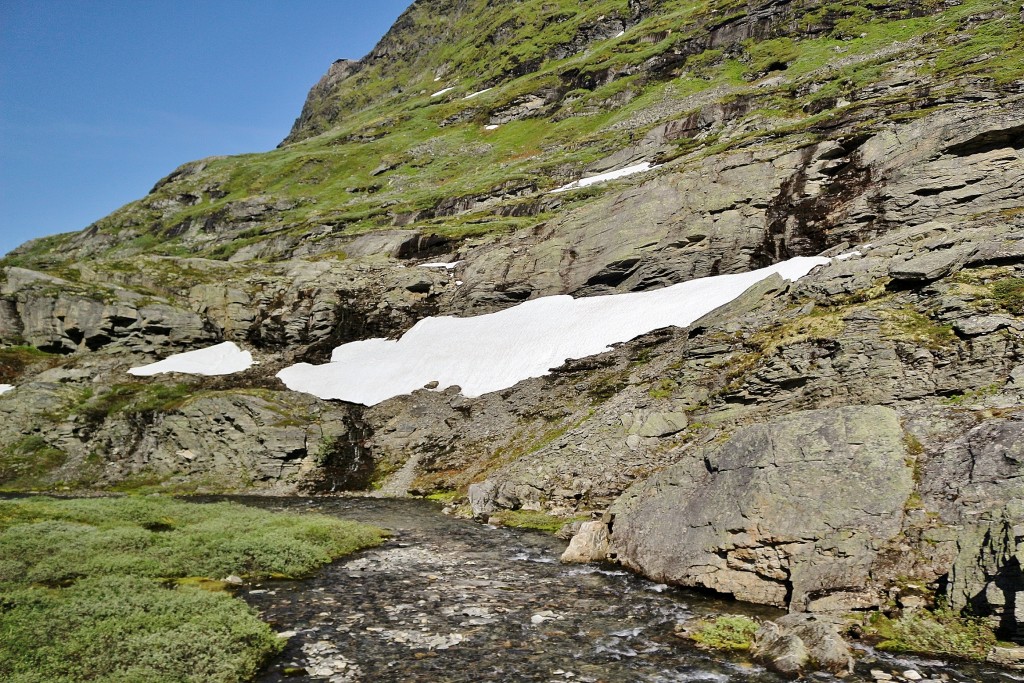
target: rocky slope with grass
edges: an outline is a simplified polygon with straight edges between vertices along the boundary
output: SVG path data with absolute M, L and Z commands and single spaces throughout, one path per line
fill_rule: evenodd
M 0 483 L 13 489 L 143 487 L 171 490 L 362 490 L 447 497 L 485 518 L 523 509 L 568 518 L 591 514 L 610 528 L 612 558 L 651 577 L 800 611 L 829 612 L 922 607 L 942 596 L 953 608 L 987 616 L 1005 639 L 1022 638 L 1024 492 L 1020 482 L 1024 419 L 1024 36 L 1020 6 L 996 0 L 885 2 L 603 0 L 599 2 L 427 0 L 414 3 L 369 56 L 336 62 L 313 89 L 289 137 L 275 151 L 187 163 L 157 183 L 150 194 L 84 230 L 27 243 L 0 262 L 0 383 L 16 387 L 0 396 Z M 293 362 L 324 362 L 341 342 L 399 335 L 427 316 L 485 314 L 553 293 L 586 296 L 646 290 L 707 276 L 748 271 L 796 256 L 851 254 L 793 283 L 771 278 L 686 329 L 666 328 L 477 399 L 428 389 L 366 407 L 289 392 L 274 374 Z M 127 368 L 225 340 L 253 350 L 260 364 L 233 376 L 132 378 Z M 645 162 L 654 168 L 621 179 L 553 193 L 575 179 Z

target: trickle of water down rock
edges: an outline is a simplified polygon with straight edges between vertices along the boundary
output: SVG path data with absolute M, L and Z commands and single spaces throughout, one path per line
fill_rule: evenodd
M 257 679 L 260 683 L 306 680 L 351 683 L 359 681 L 445 681 L 701 682 L 776 683 L 785 680 L 743 657 L 705 652 L 677 635 L 677 625 L 706 616 L 728 613 L 769 619 L 783 614 L 771 608 L 729 602 L 647 581 L 611 565 L 563 565 L 557 561 L 566 544 L 545 534 L 487 526 L 442 515 L 436 505 L 420 501 L 363 498 L 233 498 L 250 505 L 332 514 L 390 528 L 394 535 L 384 546 L 339 560 L 308 580 L 270 582 L 245 588 L 240 594 L 289 640 L 286 649 Z M 905 671 L 919 672 L 923 680 L 990 683 L 1020 680 L 990 667 L 902 657 L 862 651 L 855 673 L 841 680 L 871 682 L 881 672 L 903 681 Z M 817 672 L 809 680 L 840 681 L 836 676 Z

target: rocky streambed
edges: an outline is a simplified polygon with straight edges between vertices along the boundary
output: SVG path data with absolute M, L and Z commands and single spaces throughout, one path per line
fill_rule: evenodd
M 566 544 L 541 533 L 487 526 L 445 516 L 436 505 L 422 501 L 357 498 L 231 498 L 252 506 L 333 514 L 389 528 L 395 535 L 383 546 L 334 563 L 309 580 L 270 582 L 246 587 L 240 592 L 278 631 L 290 636 L 286 650 L 257 679 L 264 683 L 305 679 L 337 683 L 361 681 L 728 681 L 764 683 L 784 680 L 743 657 L 708 653 L 676 635 L 679 625 L 706 615 L 739 614 L 763 618 L 781 615 L 774 610 L 720 600 L 650 582 L 612 566 L 564 566 L 557 561 Z M 933 680 L 990 683 L 1021 680 L 1019 676 L 989 667 L 889 655 L 868 650 L 861 653 L 855 672 L 844 681 Z M 812 675 L 811 680 L 840 680 L 825 673 Z

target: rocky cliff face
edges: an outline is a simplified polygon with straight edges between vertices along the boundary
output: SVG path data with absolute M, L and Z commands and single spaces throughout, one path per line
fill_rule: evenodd
M 81 232 L 31 242 L 4 258 L 0 288 L 0 383 L 17 387 L 0 396 L 0 482 L 10 488 L 152 485 L 221 490 L 379 490 L 392 495 L 456 492 L 481 516 L 518 508 L 562 514 L 603 513 L 616 559 L 649 576 L 805 612 L 920 605 L 938 595 L 992 618 L 1006 636 L 1019 639 L 1022 616 L 1020 451 L 1024 384 L 1024 49 L 1019 8 L 1003 2 L 922 3 L 714 2 L 459 2 L 415 2 L 376 49 L 360 62 L 337 62 L 314 88 L 289 138 L 273 153 L 187 163 L 159 182 L 150 194 Z M 323 362 L 340 342 L 399 335 L 425 316 L 482 314 L 548 294 L 594 295 L 643 290 L 705 276 L 746 271 L 795 256 L 857 252 L 796 282 L 771 279 L 686 329 L 664 329 L 484 397 L 424 390 L 367 408 L 290 393 L 273 374 L 295 361 Z M 254 350 L 260 365 L 231 377 L 134 379 L 125 369 L 178 351 L 234 340 Z M 549 193 L 569 180 L 642 162 L 658 164 L 652 171 L 570 192 Z M 418 267 L 437 260 L 459 264 L 450 269 Z

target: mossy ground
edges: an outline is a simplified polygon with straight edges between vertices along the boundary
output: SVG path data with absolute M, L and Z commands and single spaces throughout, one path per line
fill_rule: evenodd
M 334 558 L 381 542 L 381 530 L 324 516 L 271 513 L 230 503 L 196 504 L 161 497 L 67 500 L 32 498 L 0 501 L 0 679 L 19 683 L 79 681 L 246 681 L 282 644 L 246 605 L 226 594 L 208 590 L 223 586 L 216 580 L 231 574 L 253 577 L 302 576 Z

